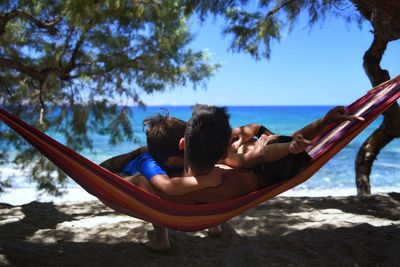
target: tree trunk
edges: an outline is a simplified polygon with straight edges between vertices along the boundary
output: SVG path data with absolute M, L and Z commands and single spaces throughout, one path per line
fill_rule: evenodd
M 370 175 L 373 163 L 382 149 L 395 138 L 400 136 L 400 132 L 398 124 L 398 119 L 400 116 L 400 112 L 399 107 L 397 103 L 395 103 L 383 114 L 384 119 L 382 123 L 367 139 L 363 144 L 359 150 L 355 162 L 356 178 L 357 194 L 360 196 L 367 195 L 371 193 L 370 179 Z
M 395 138 L 400 136 L 400 111 L 398 103 L 395 103 L 383 113 L 383 121 L 379 128 L 374 131 L 362 145 L 357 155 L 355 162 L 356 180 L 357 192 L 360 197 L 371 193 L 370 179 L 370 175 L 373 163 L 381 150 L 383 148 Z M 381 69 L 380 64 L 381 59 L 389 41 L 385 40 L 379 36 L 375 35 L 371 46 L 364 55 L 364 69 L 373 86 L 377 86 L 381 83 L 390 79 L 388 71 Z
M 376 86 L 383 82 L 390 79 L 388 71 L 381 68 L 380 63 L 383 55 L 389 42 L 400 39 L 400 20 L 397 19 L 400 12 L 400 1 L 384 0 L 351 0 L 355 5 L 362 16 L 370 22 L 373 28 L 374 39 L 370 48 L 366 52 L 364 56 L 364 68 L 367 75 L 373 86 Z M 355 162 L 357 192 L 359 196 L 370 194 L 370 174 L 373 163 L 382 148 L 383 148 L 395 138 L 400 136 L 400 111 L 398 103 L 395 103 L 383 113 L 383 122 L 362 145 L 358 153 Z

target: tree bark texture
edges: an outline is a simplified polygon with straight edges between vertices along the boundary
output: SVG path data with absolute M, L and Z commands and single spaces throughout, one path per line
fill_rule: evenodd
M 376 86 L 390 79 L 389 72 L 381 68 L 380 63 L 383 55 L 389 42 L 400 38 L 400 20 L 397 19 L 400 12 L 400 1 L 388 1 L 370 0 L 358 1 L 354 0 L 353 2 L 364 17 L 372 23 L 374 38 L 370 48 L 365 52 L 363 65 L 366 73 L 373 86 Z M 367 139 L 362 145 L 356 157 L 355 164 L 357 193 L 360 197 L 371 193 L 370 176 L 373 163 L 382 149 L 395 138 L 400 137 L 400 109 L 398 104 L 395 103 L 383 113 L 383 122 Z

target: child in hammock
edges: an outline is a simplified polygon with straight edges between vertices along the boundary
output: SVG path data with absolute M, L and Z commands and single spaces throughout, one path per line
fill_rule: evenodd
M 183 173 L 184 159 L 184 148 L 181 141 L 185 133 L 186 126 L 186 122 L 179 119 L 158 114 L 159 115 L 146 119 L 143 123 L 146 128 L 147 147 L 148 151 L 142 153 L 123 167 L 122 173 L 129 175 L 133 175 L 139 173 L 145 177 L 153 186 L 156 191 L 169 195 L 180 195 L 197 190 L 218 185 L 221 182 L 206 173 L 199 175 L 188 175 Z
M 147 150 L 142 152 L 129 162 L 122 168 L 123 175 L 131 175 L 125 179 L 131 182 L 150 192 L 157 194 L 179 195 L 199 189 L 216 185 L 214 177 L 210 176 L 204 177 L 182 177 L 183 173 L 183 149 L 179 142 L 185 134 L 186 122 L 175 118 L 158 114 L 151 118 L 146 119 L 143 123 L 146 128 Z M 153 224 L 154 230 L 154 234 L 145 245 L 149 249 L 157 251 L 166 251 L 170 249 L 170 246 L 167 229 L 161 226 Z M 219 225 L 208 229 L 209 235 L 215 237 L 221 235 L 221 229 Z M 148 186 L 148 181 L 152 186 Z

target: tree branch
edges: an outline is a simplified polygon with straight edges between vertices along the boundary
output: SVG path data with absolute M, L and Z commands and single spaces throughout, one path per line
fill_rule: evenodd
M 283 8 L 292 3 L 296 1 L 297 0 L 291 0 L 287 1 L 278 6 L 273 8 L 268 12 L 264 18 L 264 20 L 265 20 L 270 17 L 274 15 L 274 14 L 278 12 Z
M 380 66 L 380 63 L 389 41 L 384 39 L 379 35 L 375 33 L 373 41 L 370 47 L 364 55 L 363 60 L 363 67 L 373 86 L 377 86 L 381 83 L 390 79 L 390 76 L 387 70 L 383 70 Z
M 69 62 L 67 66 L 65 67 L 65 71 L 68 72 L 72 71 L 75 68 L 76 64 L 76 59 L 81 48 L 85 40 L 87 34 L 92 27 L 93 24 L 92 21 L 89 21 L 88 25 L 82 33 L 74 48 Z
M 45 79 L 45 75 L 41 72 L 29 66 L 27 66 L 23 64 L 9 59 L 3 58 L 0 57 L 0 67 L 8 69 L 13 69 L 23 73 L 35 79 L 40 81 Z
M 44 28 L 50 30 L 54 30 L 54 26 L 58 24 L 61 20 L 62 18 L 61 16 L 56 18 L 52 20 L 46 21 L 42 21 L 23 11 L 19 9 L 18 9 L 14 11 L 18 17 L 23 18 L 32 22 L 39 28 Z
M 14 9 L 13 11 L 6 13 L 2 14 L 0 17 L 0 36 L 5 33 L 5 29 L 7 25 L 10 20 L 17 16 L 17 15 Z
M 11 98 L 14 98 L 14 95 L 11 91 L 8 86 L 4 86 L 6 87 L 7 94 L 8 93 Z
M 60 53 L 61 53 L 61 56 L 59 57 L 59 61 L 58 63 L 59 67 L 62 67 L 62 61 L 69 45 L 69 43 L 71 39 L 75 29 L 74 27 L 71 27 L 68 32 L 67 36 L 66 36 L 64 45 Z
M 86 37 L 87 32 L 92 28 L 92 24 L 91 20 L 88 24 L 88 26 L 81 35 L 74 48 L 72 52 L 71 58 L 66 67 L 48 67 L 41 70 L 40 72 L 43 78 L 42 77 L 43 82 L 48 76 L 48 75 L 53 74 L 57 76 L 61 79 L 64 80 L 68 80 L 72 78 L 70 74 L 70 72 L 79 66 L 83 66 L 87 64 L 77 64 L 76 62 L 76 58 L 77 58 L 82 45 L 83 44 Z
M 0 17 L 0 36 L 5 33 L 5 29 L 9 21 L 16 17 L 22 18 L 32 22 L 39 28 L 44 28 L 49 30 L 50 31 L 54 32 L 55 30 L 55 25 L 56 25 L 60 22 L 62 18 L 61 16 L 49 21 L 44 21 L 37 19 L 33 16 L 25 12 L 20 9 L 14 9 L 10 11 L 10 12 L 2 14 Z

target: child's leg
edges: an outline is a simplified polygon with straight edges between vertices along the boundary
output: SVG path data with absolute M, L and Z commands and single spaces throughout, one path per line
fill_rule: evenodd
M 171 247 L 169 241 L 168 234 L 168 230 L 164 227 L 154 224 L 152 224 L 154 229 L 154 235 L 148 239 L 151 239 L 144 245 L 149 249 L 155 251 L 164 252 L 168 251 Z
M 154 235 L 149 238 L 150 240 L 149 241 L 145 243 L 145 245 L 148 249 L 156 251 L 164 252 L 169 250 L 171 246 L 168 237 L 168 231 L 165 227 L 154 224 L 152 224 L 154 229 Z M 149 192 L 154 193 L 155 193 L 150 183 L 144 176 L 140 175 L 136 175 L 132 176 L 124 177 L 126 180 Z
M 217 226 L 212 227 L 208 229 L 208 234 L 209 236 L 214 238 L 217 237 L 221 236 L 222 232 L 222 230 L 221 225 L 217 225 Z

